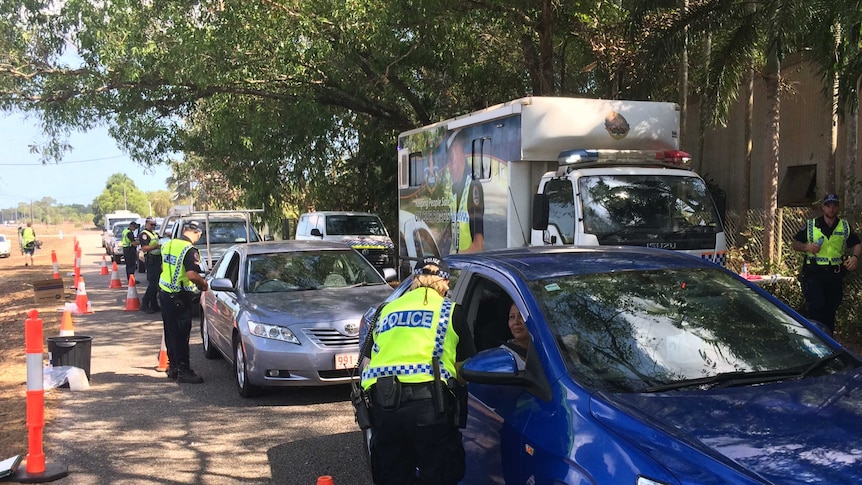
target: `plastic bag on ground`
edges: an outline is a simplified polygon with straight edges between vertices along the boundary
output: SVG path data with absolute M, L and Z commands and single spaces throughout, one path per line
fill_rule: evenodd
M 68 382 L 71 390 L 76 391 L 89 389 L 89 383 L 85 371 L 81 368 L 70 366 L 48 366 L 43 369 L 43 389 L 47 390 L 61 386 Z

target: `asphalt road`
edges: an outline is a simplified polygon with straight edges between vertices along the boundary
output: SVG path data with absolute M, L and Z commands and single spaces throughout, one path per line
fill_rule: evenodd
M 99 275 L 102 252 L 98 235 L 81 238 L 82 272 L 94 314 L 73 316 L 76 336 L 92 336 L 90 389 L 79 392 L 61 388 L 48 391 L 58 398 L 47 401 L 56 414 L 44 429 L 44 446 L 47 463 L 68 466 L 69 475 L 54 482 L 61 484 L 127 484 L 150 483 L 185 484 L 234 484 L 239 483 L 316 484 L 319 476 L 331 474 L 336 485 L 371 484 L 362 447 L 362 437 L 354 422 L 347 386 L 274 390 L 254 399 L 239 398 L 231 378 L 231 367 L 226 360 L 204 360 L 196 321 L 191 337 L 191 363 L 196 372 L 205 378 L 205 384 L 178 384 L 156 370 L 163 326 L 159 316 L 124 310 L 128 289 L 109 289 L 110 277 Z M 137 284 L 138 295 L 143 297 L 146 281 Z M 121 280 L 125 274 L 124 267 L 119 268 Z

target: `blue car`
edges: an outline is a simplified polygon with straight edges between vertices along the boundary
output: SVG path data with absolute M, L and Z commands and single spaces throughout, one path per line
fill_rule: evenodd
M 764 291 L 713 263 L 675 252 L 642 248 L 524 248 L 446 257 L 453 274 L 449 296 L 466 310 L 479 352 L 465 363 L 460 374 L 469 381 L 469 421 L 463 435 L 468 461 L 464 484 L 611 484 L 615 485 L 750 484 L 860 484 L 862 475 L 862 361 L 814 325 Z M 505 344 L 514 338 L 507 322 L 512 301 L 525 320 L 529 342 L 522 356 Z M 387 300 L 392 300 L 408 289 L 406 281 Z

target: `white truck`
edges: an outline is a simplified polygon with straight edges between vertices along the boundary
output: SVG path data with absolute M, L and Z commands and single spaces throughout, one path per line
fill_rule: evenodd
M 105 225 L 104 228 L 102 246 L 107 250 L 109 255 L 111 254 L 110 250 L 114 236 L 113 229 L 115 224 L 119 222 L 126 222 L 138 220 L 142 217 L 138 214 L 127 210 L 117 210 L 104 216 Z
M 400 259 L 413 261 L 436 251 L 437 255 L 533 245 L 638 245 L 683 251 L 725 265 L 726 243 L 720 216 L 703 179 L 690 170 L 690 155 L 679 150 L 679 107 L 674 103 L 547 97 L 526 97 L 399 134 L 398 145 Z M 434 244 L 403 244 L 407 241 L 425 241 L 433 234 Z M 419 229 L 423 235 L 404 234 Z

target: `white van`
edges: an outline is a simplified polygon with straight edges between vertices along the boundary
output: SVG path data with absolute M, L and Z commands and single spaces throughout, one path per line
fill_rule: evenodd
M 382 274 L 384 268 L 395 268 L 394 245 L 381 219 L 376 214 L 360 212 L 321 211 L 301 214 L 296 229 L 295 240 L 321 240 L 341 242 L 349 245 L 359 252 Z

